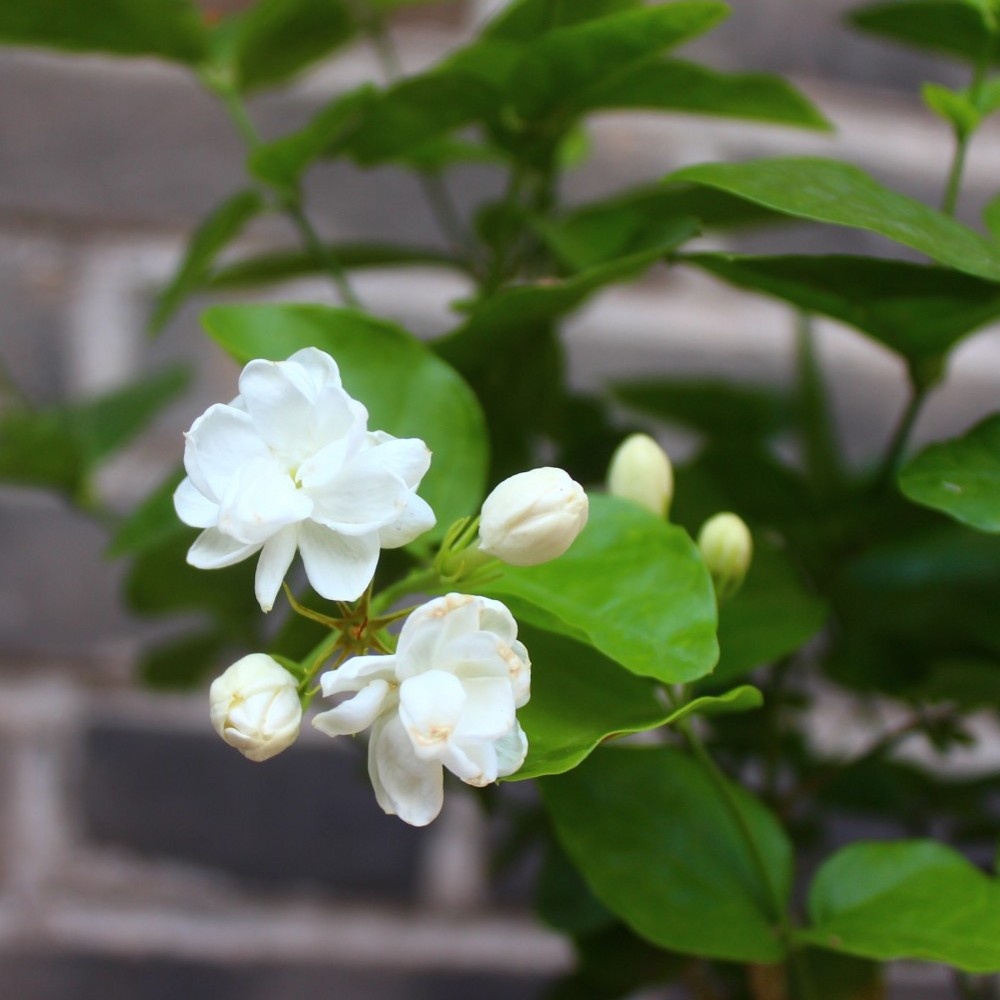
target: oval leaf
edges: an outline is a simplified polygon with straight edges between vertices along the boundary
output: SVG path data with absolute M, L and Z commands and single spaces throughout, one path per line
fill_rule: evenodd
M 561 842 L 597 897 L 642 936 L 671 951 L 733 961 L 767 963 L 782 961 L 783 951 L 769 901 L 774 893 L 785 899 L 791 887 L 791 845 L 773 816 L 756 800 L 735 785 L 731 789 L 775 887 L 769 889 L 735 820 L 711 777 L 699 763 L 679 751 L 663 747 L 603 748 L 570 773 L 541 781 L 539 786 Z
M 564 556 L 543 565 L 520 568 L 506 566 L 502 577 L 485 588 L 488 593 L 509 603 L 517 616 L 532 624 L 586 641 L 634 673 L 669 683 L 682 683 L 697 679 L 709 673 L 717 660 L 715 599 L 709 576 L 688 534 L 629 502 L 606 496 L 591 496 L 589 524 Z
M 418 492 L 433 508 L 438 520 L 435 535 L 440 536 L 454 520 L 476 510 L 483 494 L 487 457 L 486 432 L 482 414 L 473 393 L 459 375 L 405 329 L 355 311 L 311 305 L 254 305 L 218 307 L 208 310 L 202 321 L 212 337 L 241 364 L 255 358 L 282 360 L 305 346 L 315 346 L 333 355 L 341 369 L 346 389 L 369 409 L 369 426 L 402 437 L 421 437 L 433 451 L 433 462 Z
M 917 503 L 941 511 L 968 525 L 990 533 L 1000 533 L 1000 415 L 994 415 L 970 430 L 964 437 L 930 446 L 913 459 L 902 471 L 899 477 L 900 488 L 907 497 Z

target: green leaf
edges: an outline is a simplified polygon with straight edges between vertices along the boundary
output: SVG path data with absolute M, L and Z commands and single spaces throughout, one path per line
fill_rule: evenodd
M 666 723 L 673 725 L 692 715 L 711 716 L 740 713 L 756 709 L 763 705 L 763 695 L 758 689 L 750 685 L 743 685 L 721 695 L 713 696 L 702 696 L 693 699 L 671 714 Z
M 509 93 L 519 114 L 529 120 L 552 116 L 577 114 L 595 106 L 593 95 L 647 59 L 707 31 L 729 13 L 728 6 L 709 0 L 675 0 L 659 6 L 630 10 L 552 30 L 528 45 L 514 72 Z
M 561 842 L 597 897 L 639 934 L 665 949 L 716 959 L 760 963 L 780 962 L 784 954 L 771 906 L 772 893 L 787 899 L 792 877 L 791 847 L 781 828 L 763 806 L 735 784 L 729 788 L 763 858 L 774 889 L 769 889 L 720 791 L 700 764 L 677 750 L 657 747 L 601 749 L 571 773 L 541 781 L 539 786 Z
M 170 282 L 158 295 L 149 324 L 150 333 L 160 332 L 186 298 L 203 284 L 217 255 L 242 232 L 247 223 L 265 209 L 265 204 L 258 191 L 249 190 L 235 194 L 214 209 L 202 222 L 190 240 L 183 259 Z
M 346 390 L 369 409 L 369 426 L 402 437 L 420 436 L 433 451 L 433 462 L 418 492 L 433 508 L 438 520 L 435 537 L 439 537 L 453 521 L 476 511 L 483 494 L 487 456 L 486 432 L 477 400 L 463 380 L 418 340 L 402 328 L 352 310 L 305 305 L 213 307 L 202 319 L 211 336 L 241 364 L 255 358 L 284 359 L 305 346 L 315 346 L 331 354 L 340 366 Z
M 697 114 L 740 118 L 828 131 L 831 125 L 807 98 L 781 78 L 767 74 L 723 74 L 693 63 L 676 60 L 642 61 L 626 72 L 614 75 L 587 92 L 588 110 L 602 108 L 677 111 Z
M 627 671 L 587 644 L 521 623 L 518 637 L 524 642 L 532 662 L 532 700 L 517 714 L 529 741 L 528 756 L 522 768 L 506 780 L 519 780 L 568 771 L 585 759 L 597 745 L 608 738 L 655 728 L 665 724 L 671 712 L 656 694 L 656 685 Z
M 981 113 L 972 103 L 966 94 L 955 91 L 945 86 L 926 82 L 922 88 L 922 96 L 928 107 L 952 126 L 960 136 L 969 135 L 977 129 L 981 120 Z
M 992 415 L 960 438 L 931 445 L 905 466 L 899 477 L 900 488 L 907 497 L 915 502 L 947 514 L 959 521 L 982 531 L 1000 534 L 1000 415 Z
M 175 535 L 187 532 L 187 527 L 178 519 L 173 502 L 173 495 L 178 485 L 184 477 L 184 469 L 178 469 L 165 479 L 118 528 L 107 550 L 107 554 L 112 557 L 138 553 L 155 546 Z
M 977 65 L 986 51 L 992 64 L 1000 61 L 1000 50 L 995 39 L 991 42 L 983 5 L 968 0 L 897 0 L 897 2 L 879 3 L 856 10 L 849 15 L 850 22 L 857 28 L 905 44 L 946 54 Z
M 374 86 L 365 84 L 336 98 L 322 108 L 307 125 L 295 132 L 257 147 L 249 156 L 248 165 L 250 172 L 261 181 L 280 189 L 295 191 L 305 170 L 329 149 L 335 146 L 363 121 L 365 112 L 377 100 L 378 92 Z
M 1000 193 L 991 199 L 983 209 L 983 219 L 995 242 L 1000 243 Z
M 238 87 L 245 90 L 285 81 L 351 39 L 357 30 L 348 5 L 341 0 L 258 0 L 240 19 L 236 28 L 232 53 Z
M 808 906 L 813 927 L 797 933 L 799 939 L 830 950 L 881 960 L 912 959 L 943 962 L 969 972 L 995 972 L 1000 966 L 1000 884 L 974 867 L 958 853 L 934 841 L 901 841 L 881 843 L 855 843 L 839 851 L 820 868 L 810 889 Z
M 0 414 L 0 480 L 19 485 L 56 489 L 70 496 L 78 494 L 85 482 L 87 470 L 82 448 L 74 430 L 74 424 L 68 411 L 64 409 L 35 410 L 16 409 Z
M 844 256 L 818 256 L 742 257 L 725 254 L 690 254 L 680 260 L 700 268 L 736 286 L 774 296 L 801 309 L 826 315 L 851 325 L 906 358 L 911 364 L 938 359 L 966 336 L 1000 315 L 1000 285 L 941 267 L 875 258 Z
M 482 37 L 517 42 L 531 42 L 541 35 L 558 27 L 566 27 L 638 8 L 644 0 L 572 0 L 571 4 L 562 0 L 521 0 L 506 7 L 484 30 Z
M 629 502 L 596 494 L 590 498 L 590 522 L 565 555 L 549 563 L 531 567 L 505 567 L 503 577 L 485 587 L 486 592 L 510 604 L 518 619 L 587 642 L 634 673 L 669 683 L 688 682 L 708 674 L 717 659 L 715 602 L 710 579 L 687 533 Z
M 138 665 L 138 676 L 147 687 L 163 690 L 185 690 L 193 688 L 209 675 L 210 671 L 218 666 L 218 658 L 224 646 L 224 639 L 216 632 L 200 632 L 158 645 L 143 654 Z
M 754 204 L 719 191 L 695 186 L 668 186 L 660 184 L 631 190 L 607 200 L 583 206 L 560 218 L 534 221 L 538 232 L 553 251 L 570 270 L 583 270 L 671 242 L 670 235 L 679 226 L 691 226 L 694 218 L 706 229 L 735 227 L 780 219 L 775 213 Z
M 100 52 L 121 56 L 155 56 L 192 65 L 200 64 L 208 53 L 208 34 L 195 5 L 187 0 L 90 0 L 68 3 L 64 0 L 13 0 L 0 5 L 0 43 L 46 47 L 76 52 Z
M 316 255 L 307 251 L 290 250 L 270 253 L 244 258 L 219 268 L 207 278 L 202 287 L 213 289 L 237 289 L 290 280 L 313 275 L 329 273 L 326 263 L 318 261 Z M 325 247 L 325 259 L 334 261 L 345 270 L 408 266 L 440 266 L 464 270 L 464 263 L 447 253 L 427 248 L 398 246 L 379 244 L 330 244 Z
M 876 233 L 926 254 L 930 258 L 963 272 L 1000 282 L 1000 249 L 960 223 L 910 198 L 887 189 L 862 170 L 847 164 L 821 158 L 757 160 L 741 164 L 704 164 L 683 169 L 667 178 L 707 185 L 763 205 L 793 217 L 861 229 Z

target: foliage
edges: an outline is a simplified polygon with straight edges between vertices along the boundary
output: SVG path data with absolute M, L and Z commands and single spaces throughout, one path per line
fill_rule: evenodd
M 518 715 L 530 749 L 514 780 L 541 779 L 535 827 L 547 857 L 540 883 L 539 914 L 574 938 L 580 967 L 553 995 L 612 998 L 698 970 L 716 996 L 853 1000 L 881 994 L 879 963 L 900 958 L 944 963 L 967 973 L 1000 972 L 997 879 L 968 860 L 994 851 L 1000 831 L 995 776 L 967 783 L 903 765 L 892 752 L 914 736 L 939 755 L 970 742 L 968 715 L 996 705 L 1000 680 L 1000 414 L 911 456 L 910 431 L 958 345 L 1000 315 L 1000 193 L 983 211 L 988 236 L 955 220 L 967 147 L 1000 102 L 1000 10 L 994 0 L 891 0 L 852 11 L 850 24 L 881 39 L 954 58 L 972 70 L 966 89 L 928 83 L 922 97 L 955 134 L 952 164 L 942 163 L 942 206 L 925 205 L 847 162 L 803 157 L 694 165 L 579 205 L 562 202 L 560 173 L 580 152 L 589 116 L 622 110 L 707 115 L 810 130 L 830 128 L 822 112 L 787 82 L 763 73 L 723 73 L 673 54 L 728 16 L 717 0 L 513 0 L 466 45 L 420 73 L 400 78 L 392 48 L 391 13 L 412 0 L 259 0 L 241 15 L 205 20 L 187 0 L 97 0 L 79 7 L 40 0 L 0 11 L 0 41 L 77 52 L 164 58 L 196 74 L 247 143 L 247 174 L 200 225 L 151 313 L 150 328 L 167 336 L 189 297 L 273 285 L 305 274 L 329 278 L 342 305 L 214 305 L 202 320 L 212 340 L 242 364 L 317 346 L 337 359 L 346 388 L 384 432 L 427 441 L 434 458 L 420 493 L 438 515 L 437 528 L 381 562 L 373 596 L 331 618 L 262 628 L 246 563 L 206 575 L 183 561 L 193 536 L 173 512 L 177 472 L 113 530 L 110 552 L 129 561 L 125 597 L 139 614 L 196 617 L 191 630 L 148 652 L 139 670 L 148 684 L 181 687 L 199 682 L 232 652 L 266 648 L 305 688 L 332 649 L 323 630 L 332 622 L 385 642 L 393 600 L 465 586 L 510 606 L 533 662 L 533 695 Z M 787 304 L 796 335 L 795 382 L 782 388 L 713 380 L 645 379 L 581 395 L 567 382 L 563 323 L 594 296 L 666 262 Z M 94 479 L 100 464 L 133 439 L 185 385 L 185 373 L 166 370 L 94 400 L 38 411 L 11 390 L 0 417 L 0 479 L 52 491 L 106 520 Z M 479 565 L 467 547 L 487 485 L 538 464 L 558 464 L 591 488 L 589 526 L 564 556 L 540 566 Z M 349 161 L 361 170 L 391 164 L 414 173 L 441 228 L 417 246 L 368 241 L 331 245 L 314 228 L 304 196 L 306 176 L 320 162 Z M 816 315 L 842 323 L 891 354 L 907 374 L 910 398 L 880 458 L 852 468 L 834 423 L 810 321 Z M 610 454 L 630 429 L 627 419 L 696 432 L 699 446 L 678 472 L 669 521 L 600 491 Z M 386 76 L 339 93 L 298 130 L 262 141 L 244 102 L 248 94 L 283 85 L 355 40 L 374 47 Z M 350 280 L 356 268 L 445 267 L 468 280 L 471 292 L 429 342 L 366 310 Z M 894 705 L 901 725 L 870 730 L 866 752 L 842 760 L 809 739 L 814 691 L 832 690 L 861 709 L 873 696 Z M 754 559 L 736 595 L 717 595 L 692 537 L 718 511 L 736 511 L 754 532 Z M 861 230 L 884 240 L 882 257 L 794 253 L 800 225 Z M 780 224 L 788 246 L 777 256 L 711 252 L 689 246 L 698 235 Z M 474 161 L 506 178 L 504 194 L 464 216 L 450 200 L 451 169 Z M 258 255 L 241 255 L 239 235 L 264 212 L 286 216 L 298 241 Z M 897 839 L 832 846 L 845 815 L 877 818 Z M 812 877 L 796 861 L 823 857 Z M 613 745 L 644 732 L 642 746 Z

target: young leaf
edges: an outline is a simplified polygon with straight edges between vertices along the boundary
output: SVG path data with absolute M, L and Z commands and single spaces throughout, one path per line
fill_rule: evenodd
M 510 604 L 519 620 L 587 642 L 634 673 L 669 683 L 689 682 L 710 672 L 717 658 L 715 601 L 710 579 L 687 533 L 627 501 L 597 495 L 591 496 L 589 524 L 567 553 L 550 563 L 523 568 L 505 567 L 503 576 L 485 587 L 485 592 Z
M 929 446 L 904 467 L 899 477 L 899 484 L 903 494 L 915 502 L 947 514 L 959 521 L 982 531 L 1000 534 L 1000 415 L 994 415 L 977 425 L 962 437 Z
M 672 713 L 667 720 L 667 724 L 673 725 L 692 715 L 712 716 L 746 712 L 760 707 L 763 703 L 763 695 L 758 689 L 750 685 L 742 685 L 718 696 L 703 696 L 695 698 Z
M 943 962 L 968 972 L 993 972 L 1000 967 L 1000 887 L 996 879 L 984 875 L 956 852 L 934 841 L 855 843 L 839 851 L 820 868 L 809 891 L 809 912 L 813 926 L 796 934 L 801 940 L 834 951 L 881 960 L 910 959 Z
M 404 329 L 352 310 L 305 305 L 269 306 L 213 307 L 202 319 L 211 336 L 241 364 L 255 358 L 284 359 L 302 347 L 316 346 L 332 355 L 340 367 L 346 389 L 370 410 L 370 426 L 403 437 L 421 437 L 434 453 L 431 467 L 419 492 L 435 511 L 439 536 L 455 520 L 476 510 L 483 495 L 488 451 L 483 416 L 473 393 L 459 375 Z
M 202 22 L 197 7 L 189 0 L 90 0 L 68 3 L 63 0 L 12 0 L 0 5 L 0 43 L 36 46 L 79 52 L 99 52 L 121 56 L 154 56 L 191 65 L 200 64 L 208 54 L 208 31 Z
M 895 41 L 949 55 L 977 65 L 985 52 L 992 63 L 1000 62 L 1000 50 L 995 39 L 991 40 L 989 28 L 985 16 L 985 7 L 974 0 L 894 0 L 888 3 L 881 2 L 855 10 L 849 16 L 849 21 L 857 28 Z
M 959 136 L 968 136 L 977 129 L 981 120 L 981 113 L 965 94 L 953 90 L 945 86 L 926 82 L 922 88 L 922 96 L 928 107 L 952 126 Z
M 352 38 L 357 28 L 348 5 L 342 0 L 258 0 L 241 18 L 236 28 L 232 52 L 238 85 L 244 90 L 285 81 Z
M 790 844 L 773 816 L 739 786 L 729 787 L 773 884 L 769 888 L 738 825 L 713 780 L 700 764 L 679 751 L 662 747 L 600 749 L 573 772 L 540 781 L 540 789 L 562 845 L 597 897 L 640 935 L 668 950 L 723 960 L 760 963 L 780 962 L 784 954 L 770 902 L 773 895 L 787 899 L 792 877 Z
M 885 188 L 864 171 L 845 163 L 813 158 L 760 160 L 739 164 L 704 164 L 683 169 L 667 178 L 702 184 L 728 192 L 793 217 L 871 231 L 924 253 L 930 258 L 963 272 L 1000 282 L 1000 249 L 967 227 L 913 199 Z
M 149 331 L 154 334 L 160 332 L 186 298 L 203 285 L 216 256 L 239 235 L 249 221 L 264 210 L 265 204 L 258 191 L 248 190 L 236 194 L 215 208 L 202 222 L 190 240 L 183 259 L 170 282 L 158 295 L 149 324 Z
M 876 258 L 844 256 L 820 256 L 742 257 L 726 254 L 690 254 L 680 260 L 700 268 L 736 286 L 779 298 L 807 311 L 821 313 L 851 325 L 902 356 L 912 364 L 942 357 L 961 339 L 1000 315 L 1000 285 L 940 267 Z
M 625 72 L 610 76 L 588 91 L 587 108 L 643 109 L 686 112 L 696 114 L 739 118 L 829 131 L 831 126 L 813 104 L 784 80 L 768 74 L 723 74 L 693 63 L 676 60 L 653 60 L 642 62 Z

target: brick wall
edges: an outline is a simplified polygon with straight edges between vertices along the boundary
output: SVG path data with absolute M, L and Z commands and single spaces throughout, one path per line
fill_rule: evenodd
M 359 749 L 308 734 L 291 752 L 263 766 L 250 766 L 218 741 L 207 727 L 204 695 L 160 697 L 135 689 L 130 676 L 135 651 L 152 627 L 128 618 L 118 602 L 121 568 L 103 559 L 101 530 L 48 495 L 0 489 L 0 996 L 27 1000 L 379 998 L 533 998 L 572 963 L 566 943 L 536 925 L 529 915 L 531 862 L 497 880 L 486 875 L 490 848 L 504 836 L 468 796 L 452 794 L 440 822 L 420 832 L 382 815 L 371 798 Z M 30 397 L 40 404 L 104 389 L 172 357 L 197 358 L 200 378 L 193 394 L 166 415 L 150 438 L 108 469 L 101 485 L 114 503 L 129 506 L 179 459 L 181 431 L 208 402 L 230 395 L 234 369 L 202 339 L 190 305 L 155 345 L 141 331 L 152 292 L 169 273 L 198 215 L 242 184 L 240 147 L 217 108 L 180 72 L 152 63 L 60 58 L 5 50 L 0 53 L 0 281 L 5 320 L 0 356 Z M 773 68 L 792 73 L 839 126 L 833 139 L 740 124 L 633 115 L 597 120 L 594 162 L 567 181 L 567 196 L 579 199 L 698 160 L 796 152 L 844 156 L 922 198 L 936 199 L 950 153 L 947 131 L 919 109 L 912 90 L 922 78 L 949 79 L 948 68 L 847 34 L 834 20 L 847 3 L 755 0 L 697 49 L 722 68 Z M 689 275 L 659 273 L 635 286 L 608 292 L 569 325 L 570 368 L 578 385 L 628 373 L 738 371 L 765 382 L 790 378 L 791 326 L 785 310 Z M 331 237 L 433 238 L 433 223 L 409 179 L 389 169 L 362 174 L 339 165 L 320 169 L 308 196 L 320 228 Z M 821 349 L 830 366 L 840 422 L 858 460 L 882 444 L 903 396 L 902 374 L 893 361 L 849 333 L 823 324 Z M 995 330 L 960 351 L 950 380 L 926 412 L 921 434 L 954 430 L 995 404 L 998 339 Z M 358 292 L 374 310 L 427 333 L 442 328 L 460 286 L 434 275 L 361 275 Z M 373 69 L 360 51 L 317 71 L 287 96 L 259 100 L 253 110 L 268 135 L 304 120 L 325 96 Z M 398 32 L 408 67 L 421 66 L 469 30 L 491 5 L 483 2 L 422 19 L 410 13 Z M 971 214 L 995 190 L 1000 134 L 992 128 L 972 148 L 966 209 Z M 944 980 L 931 969 L 896 971 L 897 997 L 944 996 Z M 455 182 L 455 194 L 466 207 L 498 182 L 488 170 L 467 170 Z M 289 235 L 272 219 L 248 232 L 244 248 L 271 246 Z M 283 298 L 331 301 L 325 285 L 301 281 L 280 291 Z M 838 246 L 878 252 L 875 240 L 853 235 Z M 530 789 L 505 788 L 496 795 L 530 795 Z

